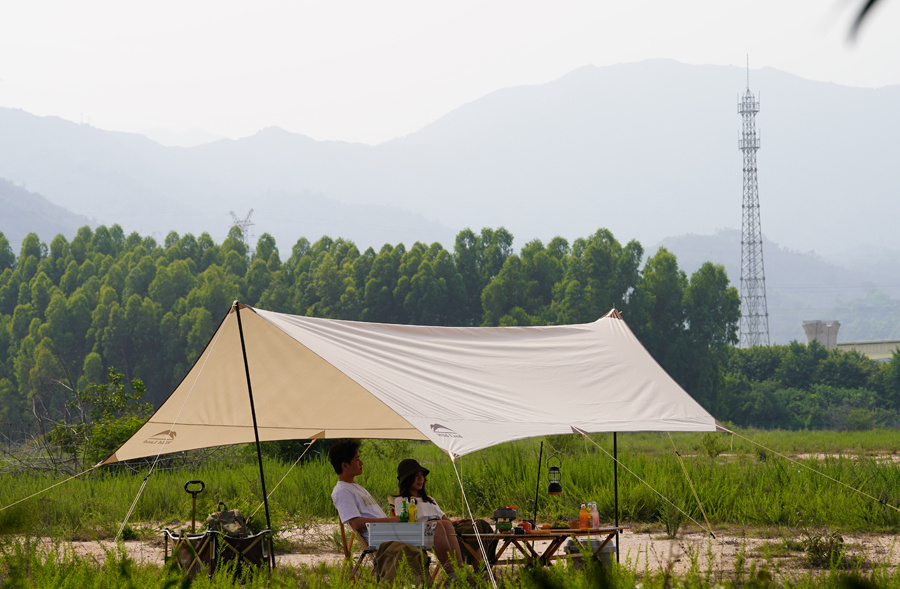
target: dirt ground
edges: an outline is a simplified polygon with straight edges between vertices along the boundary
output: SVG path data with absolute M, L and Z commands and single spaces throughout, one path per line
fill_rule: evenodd
M 740 565 L 746 573 L 754 562 L 757 570 L 764 566 L 776 576 L 784 578 L 808 574 L 810 569 L 803 563 L 804 553 L 796 544 L 805 537 L 797 532 L 769 529 L 714 529 L 715 538 L 697 528 L 680 531 L 676 538 L 668 540 L 659 528 L 644 526 L 621 533 L 619 550 L 621 562 L 640 573 L 668 569 L 679 575 L 694 567 L 703 574 L 711 573 L 712 579 L 731 578 Z M 287 548 L 276 553 L 276 567 L 339 563 L 343 558 L 339 545 L 339 533 L 337 524 L 315 524 L 281 531 L 281 545 Z M 866 566 L 896 566 L 900 561 L 900 550 L 895 536 L 874 534 L 843 535 L 846 557 L 860 560 Z M 131 557 L 140 562 L 163 562 L 164 544 L 161 533 L 154 534 L 148 526 L 146 536 L 152 539 L 124 542 L 124 548 Z M 107 541 L 73 542 L 62 547 L 101 562 L 109 550 L 115 550 L 115 543 Z

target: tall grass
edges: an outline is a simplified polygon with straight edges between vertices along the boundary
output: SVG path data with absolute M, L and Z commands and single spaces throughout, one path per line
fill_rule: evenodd
M 241 586 L 249 589 L 299 587 L 311 589 L 350 587 L 357 589 L 392 589 L 410 586 L 402 576 L 392 583 L 376 582 L 370 574 L 364 573 L 351 580 L 347 565 L 330 565 L 279 567 L 272 571 L 249 571 L 237 579 L 228 567 L 219 568 L 210 579 L 201 574 L 191 581 L 171 564 L 138 564 L 121 550 L 111 550 L 100 563 L 91 558 L 77 555 L 64 544 L 47 545 L 26 539 L 0 541 L 0 589 L 96 589 L 114 587 L 119 589 L 168 588 L 223 589 Z M 770 560 L 728 573 L 700 566 L 698 555 L 693 554 L 687 573 L 675 574 L 668 570 L 638 573 L 639 564 L 627 562 L 605 568 L 589 562 L 583 571 L 574 570 L 560 560 L 550 567 L 532 569 L 528 567 L 496 569 L 498 586 L 507 589 L 661 589 L 676 587 L 709 588 L 766 587 L 850 589 L 860 587 L 891 589 L 900 588 L 900 573 L 888 566 L 842 570 L 835 568 L 813 572 L 779 574 L 775 563 Z M 477 577 L 460 586 L 486 588 L 492 586 L 484 578 Z
M 849 531 L 897 531 L 900 527 L 900 513 L 888 506 L 900 506 L 900 468 L 881 458 L 899 451 L 896 432 L 747 432 L 740 433 L 779 452 L 794 456 L 811 453 L 835 454 L 824 459 L 800 458 L 801 463 L 823 474 L 818 474 L 739 438 L 722 435 L 721 454 L 711 456 L 701 434 L 675 434 L 672 439 L 712 523 L 769 526 L 817 526 Z M 532 516 L 540 439 L 503 444 L 452 461 L 431 443 L 366 441 L 360 449 L 365 471 L 358 481 L 380 499 L 397 491 L 396 463 L 412 455 L 431 470 L 426 488 L 449 514 L 468 516 L 456 471 L 475 517 L 489 517 L 496 506 L 516 505 L 521 517 Z M 120 469 L 94 472 L 0 512 L 0 533 L 45 535 L 65 539 L 113 538 L 139 490 L 146 472 Z M 149 479 L 130 522 L 155 522 L 156 526 L 185 527 L 191 518 L 191 496 L 182 489 L 185 481 L 199 479 L 207 484 L 197 501 L 197 515 L 201 523 L 220 501 L 247 514 L 256 510 L 262 500 L 255 452 L 248 448 L 225 453 L 199 468 L 156 471 Z M 699 521 L 702 516 L 667 435 L 641 433 L 618 435 L 620 519 L 625 522 L 656 522 L 664 519 L 669 505 L 655 490 Z M 614 519 L 613 461 L 600 448 L 578 436 L 547 438 L 544 453 L 561 466 L 564 492 L 560 497 L 546 495 L 546 459 L 542 468 L 537 519 L 548 522 L 573 519 L 582 501 L 596 501 L 604 522 Z M 303 462 L 291 471 L 269 500 L 274 527 L 279 528 L 313 520 L 332 520 L 336 516 L 330 497 L 336 474 L 323 458 Z M 47 487 L 58 480 L 35 473 L 5 475 L 0 489 L 0 508 Z M 268 490 L 287 474 L 290 465 L 271 459 L 263 460 Z M 612 435 L 595 436 L 597 443 L 611 453 Z M 822 475 L 866 492 L 884 504 L 864 496 Z M 265 513 L 260 509 L 254 518 L 254 529 L 261 529 Z

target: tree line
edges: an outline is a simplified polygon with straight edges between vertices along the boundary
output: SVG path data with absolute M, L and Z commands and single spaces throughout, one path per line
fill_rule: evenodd
M 688 277 L 664 247 L 645 259 L 644 249 L 635 239 L 623 245 L 606 228 L 571 243 L 558 236 L 546 244 L 533 239 L 516 254 L 511 233 L 504 229 L 461 230 L 451 251 L 438 244 L 389 245 L 361 252 L 350 240 L 323 237 L 313 243 L 301 237 L 283 259 L 272 235 L 262 234 L 251 253 L 236 226 L 220 244 L 207 235 L 169 233 L 162 243 L 115 226 L 81 227 L 71 241 L 59 234 L 47 245 L 34 233 L 27 235 L 17 256 L 0 232 L 0 418 L 5 432 L 22 431 L 44 418 L 58 424 L 74 418 L 80 395 L 93 384 L 105 382 L 110 368 L 120 372 L 125 382 L 140 378 L 146 387 L 145 400 L 158 405 L 174 388 L 203 349 L 233 300 L 273 311 L 330 318 L 389 323 L 458 326 L 546 325 L 591 322 L 616 307 L 651 354 L 688 392 L 716 416 L 739 423 L 793 427 L 841 427 L 827 415 L 840 417 L 852 409 L 858 425 L 892 423 L 900 392 L 889 373 L 900 360 L 882 366 L 863 357 L 797 345 L 745 350 L 735 348 L 740 311 L 739 295 L 722 266 L 708 263 Z

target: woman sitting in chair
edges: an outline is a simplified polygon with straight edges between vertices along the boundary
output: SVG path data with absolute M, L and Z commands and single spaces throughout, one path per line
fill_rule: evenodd
M 403 459 L 398 466 L 397 471 L 399 490 L 393 505 L 396 514 L 401 513 L 403 502 L 416 504 L 417 522 L 436 521 L 434 540 L 434 551 L 443 568 L 450 579 L 456 579 L 455 570 L 464 568 L 462 553 L 454 529 L 454 524 L 443 512 L 433 498 L 427 495 L 425 488 L 426 478 L 430 471 L 422 466 L 414 459 Z

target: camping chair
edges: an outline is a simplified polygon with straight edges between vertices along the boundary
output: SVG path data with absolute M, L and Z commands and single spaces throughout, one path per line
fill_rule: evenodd
M 344 554 L 345 560 L 352 562 L 354 560 L 352 554 L 354 539 L 358 538 L 359 542 L 358 544 L 362 549 L 353 566 L 350 573 L 350 579 L 354 578 L 359 568 L 367 559 L 371 559 L 374 565 L 374 555 L 376 550 L 369 547 L 361 533 L 350 527 L 353 534 L 348 536 L 345 529 L 345 525 L 338 517 L 339 521 L 342 547 Z
M 179 568 L 185 571 L 189 578 L 193 579 L 199 571 L 205 570 L 208 577 L 212 576 L 218 567 L 233 564 L 235 576 L 241 576 L 245 566 L 258 566 L 265 563 L 269 569 L 274 568 L 274 556 L 271 545 L 271 531 L 267 529 L 251 536 L 241 537 L 229 536 L 216 531 L 192 534 L 179 534 L 167 528 L 164 531 L 165 546 L 164 551 L 164 561 L 175 558 Z M 172 551 L 170 556 L 168 548 L 171 541 Z

